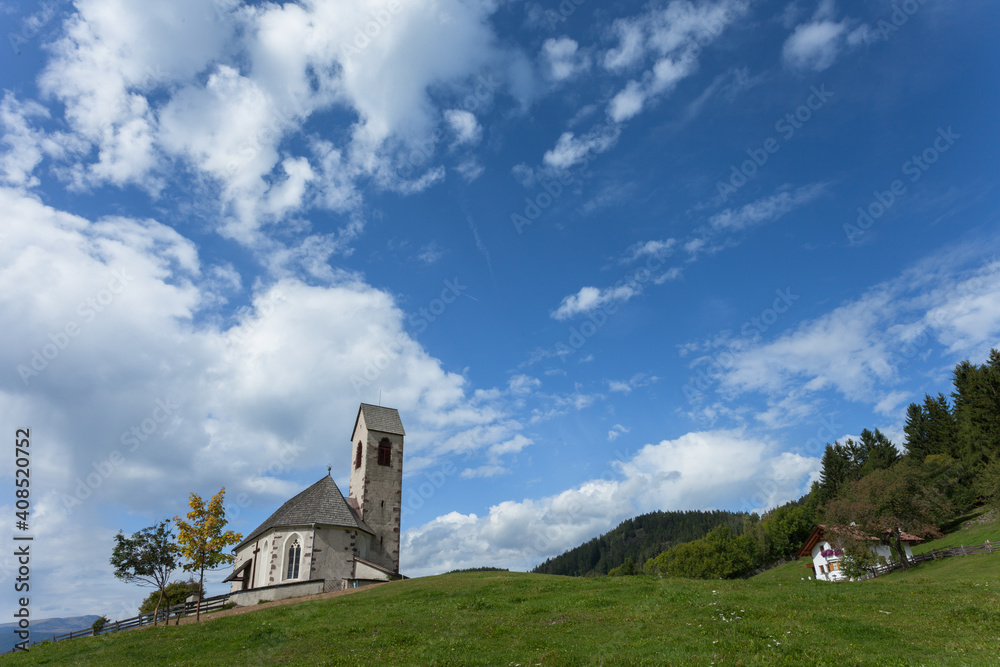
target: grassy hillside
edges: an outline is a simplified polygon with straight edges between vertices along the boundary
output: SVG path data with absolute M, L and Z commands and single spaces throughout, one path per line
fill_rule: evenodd
M 820 665 L 988 665 L 1000 646 L 1000 555 L 946 559 L 862 584 L 834 584 L 800 581 L 794 562 L 750 580 L 696 581 L 644 577 L 576 578 L 516 573 L 463 573 L 398 582 L 346 597 L 278 607 L 190 626 L 155 628 L 41 646 L 28 653 L 0 658 L 0 665 L 174 665 L 284 664 L 541 665 L 613 664 Z

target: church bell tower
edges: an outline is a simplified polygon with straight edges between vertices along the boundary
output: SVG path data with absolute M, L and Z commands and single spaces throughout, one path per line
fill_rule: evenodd
M 352 437 L 352 452 L 349 497 L 356 508 L 362 521 L 375 533 L 369 557 L 383 567 L 390 568 L 395 574 L 399 571 L 400 528 L 404 430 L 397 409 L 361 403 Z

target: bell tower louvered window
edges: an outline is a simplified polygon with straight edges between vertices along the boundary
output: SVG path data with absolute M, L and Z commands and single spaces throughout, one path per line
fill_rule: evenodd
M 383 466 L 391 466 L 391 456 L 392 448 L 390 440 L 388 438 L 384 438 L 379 442 L 378 453 L 378 465 Z

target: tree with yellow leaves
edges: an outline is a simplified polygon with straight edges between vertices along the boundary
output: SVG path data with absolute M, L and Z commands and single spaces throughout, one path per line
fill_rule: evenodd
M 236 556 L 223 553 L 224 548 L 241 542 L 242 535 L 231 531 L 222 532 L 227 523 L 224 504 L 225 487 L 212 498 L 207 507 L 201 497 L 195 493 L 190 494 L 189 505 L 191 509 L 187 514 L 187 521 L 175 516 L 174 520 L 179 532 L 177 540 L 180 545 L 182 555 L 191 562 L 183 566 L 185 570 L 199 573 L 199 590 L 203 590 L 204 572 L 225 564 L 231 564 Z M 199 596 L 195 622 L 200 622 L 200 612 L 201 600 Z

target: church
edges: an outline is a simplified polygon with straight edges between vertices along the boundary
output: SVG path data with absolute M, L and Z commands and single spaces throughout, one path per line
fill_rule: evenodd
M 404 428 L 396 409 L 361 403 L 351 437 L 352 453 L 349 493 L 345 498 L 330 473 L 286 502 L 236 547 L 233 572 L 224 580 L 231 583 L 232 599 L 239 605 L 343 589 L 402 578 L 399 572 L 401 497 Z

